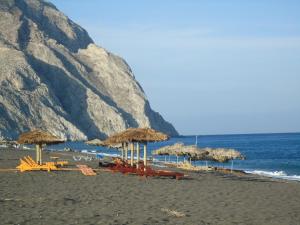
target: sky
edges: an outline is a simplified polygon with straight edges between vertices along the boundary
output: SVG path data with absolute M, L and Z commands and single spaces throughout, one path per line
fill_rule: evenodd
M 62 0 L 50 0 L 71 19 L 86 29 L 95 43 L 122 57 L 129 63 L 137 79 L 142 86 L 154 110 L 162 114 L 164 118 L 172 123 L 182 135 L 205 134 L 218 134 L 300 132 L 300 1 L 296 0 L 153 0 Z

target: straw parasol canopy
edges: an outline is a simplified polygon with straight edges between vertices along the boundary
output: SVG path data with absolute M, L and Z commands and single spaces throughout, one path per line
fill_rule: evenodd
M 203 150 L 193 145 L 186 146 L 185 147 L 183 143 L 175 143 L 174 145 L 166 146 L 156 150 L 151 153 L 154 155 L 168 155 L 185 156 L 189 157 L 192 160 L 201 160 L 205 158 L 208 153 L 207 151 Z
M 103 142 L 104 141 L 102 141 L 99 139 L 95 139 L 91 140 L 84 142 L 89 145 L 101 146 L 105 146 Z
M 208 148 L 203 149 L 206 150 L 208 152 L 207 159 L 208 160 L 219 162 L 224 163 L 222 162 L 227 162 L 231 160 L 237 159 L 244 160 L 245 158 L 240 152 L 234 149 L 216 148 L 217 149 Z
M 182 150 L 182 149 L 184 146 L 184 144 L 180 142 L 178 142 L 173 145 L 169 145 L 165 146 L 153 151 L 152 154 L 155 155 L 182 155 L 180 154 Z
M 163 147 L 152 152 L 154 156 L 155 155 L 167 155 L 186 156 L 190 158 L 192 160 L 206 160 L 220 162 L 227 162 L 231 160 L 236 159 L 244 160 L 245 158 L 240 152 L 234 149 L 216 148 L 217 149 L 209 148 L 199 148 L 194 145 L 184 146 L 184 144 L 182 143 L 176 143 L 176 144 L 168 146 Z
M 206 150 L 201 149 L 194 145 L 190 145 L 188 146 L 184 146 L 184 156 L 186 156 L 190 158 L 192 160 L 202 160 L 206 158 L 208 153 Z
M 169 138 L 167 135 L 150 128 L 128 128 L 128 129 L 122 132 L 116 134 L 110 137 L 103 142 L 107 145 L 113 145 L 122 143 L 137 142 L 155 142 L 168 140 Z
M 45 144 L 57 144 L 65 142 L 65 140 L 60 139 L 53 135 L 45 131 L 39 130 L 32 130 L 34 131 L 27 132 L 20 135 L 18 141 L 16 141 L 20 144 L 35 144 L 36 146 L 36 162 L 40 165 L 42 165 L 42 145 Z
M 65 142 L 65 140 L 60 139 L 48 132 L 40 130 L 34 130 L 22 134 L 20 135 L 18 141 L 16 141 L 20 144 L 35 144 L 39 145 L 46 144 L 56 144 Z
M 136 152 L 137 158 L 137 162 L 139 162 L 140 156 L 140 150 L 139 143 L 143 143 L 144 145 L 144 165 L 146 170 L 147 162 L 147 143 L 150 142 L 155 142 L 168 140 L 169 138 L 167 135 L 150 128 L 128 128 L 128 129 L 122 132 L 116 134 L 110 137 L 104 141 L 104 144 L 108 146 L 113 146 L 117 144 L 122 144 L 123 147 L 124 145 L 124 149 L 122 149 L 122 158 L 124 157 L 124 152 L 123 150 L 125 150 L 125 160 L 127 160 L 127 153 L 130 142 L 130 152 L 131 150 L 130 162 L 131 166 L 133 166 L 134 156 L 134 142 L 137 142 Z M 139 166 L 137 163 L 137 167 Z
M 117 149 L 122 148 L 122 144 L 108 145 L 104 143 L 105 142 L 100 140 L 100 139 L 95 139 L 85 142 L 86 144 L 91 145 L 106 147 L 111 148 L 115 148 Z
M 16 141 L 4 140 L 0 140 L 0 144 L 9 145 L 13 145 L 18 144 Z

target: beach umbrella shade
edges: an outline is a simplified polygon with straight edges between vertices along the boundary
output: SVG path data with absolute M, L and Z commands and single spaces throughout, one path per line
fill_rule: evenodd
M 245 158 L 240 152 L 234 149 L 216 148 L 217 149 L 208 148 L 204 148 L 208 153 L 206 157 L 206 160 L 214 161 L 223 163 L 232 160 L 237 159 L 244 160 Z
M 152 154 L 155 155 L 183 155 L 182 152 L 182 150 L 184 146 L 184 144 L 179 142 L 180 143 L 176 143 L 173 145 L 169 145 L 165 146 L 153 151 Z
M 94 139 L 92 140 L 84 142 L 89 145 L 99 146 L 108 148 L 121 149 L 122 155 L 122 159 L 124 159 L 124 151 L 123 147 L 124 148 L 123 144 L 116 144 L 112 145 L 108 144 L 110 145 L 103 143 L 105 142 L 99 139 Z
M 95 139 L 91 140 L 84 142 L 88 145 L 103 146 L 105 146 L 102 140 L 98 139 Z
M 181 154 L 188 157 L 189 159 L 194 161 L 198 160 L 202 160 L 205 159 L 208 153 L 207 151 L 197 147 L 198 146 L 192 145 L 187 145 L 189 146 L 184 146 Z
M 6 140 L 2 139 L 1 141 L 0 139 L 0 145 L 11 146 L 16 146 L 18 143 L 15 141 Z
M 231 173 L 233 169 L 233 160 L 235 159 L 244 160 L 245 158 L 245 156 L 243 155 L 238 151 L 234 149 L 218 148 L 215 149 L 211 148 L 205 148 L 205 149 L 208 153 L 205 159 L 206 160 L 213 161 L 221 163 L 226 163 L 231 160 Z
M 105 142 L 99 139 L 94 139 L 92 140 L 84 142 L 89 145 L 101 146 L 103 147 L 114 148 L 118 149 L 122 148 L 122 144 L 119 144 L 109 145 L 105 143 L 103 143 Z
M 45 145 L 53 144 L 57 144 L 65 142 L 65 140 L 63 140 L 55 136 L 48 132 L 41 130 L 34 130 L 22 134 L 20 135 L 18 140 L 16 141 L 20 144 L 35 144 L 36 146 L 36 160 L 38 164 L 42 164 L 42 146 Z
M 166 155 L 164 156 L 169 155 L 169 156 L 171 155 L 175 155 L 177 159 L 176 161 L 178 165 L 178 156 L 182 155 L 181 154 L 180 152 L 181 150 L 184 146 L 184 144 L 180 142 L 178 142 L 173 145 L 169 145 L 165 146 L 153 151 L 152 154 L 155 155 Z
M 128 129 L 122 132 L 113 135 L 104 141 L 105 144 L 110 145 L 123 143 L 140 142 L 138 143 L 155 142 L 164 141 L 169 139 L 168 135 L 162 133 L 150 128 L 128 128 Z
M 150 128 L 128 128 L 128 129 L 122 132 L 113 135 L 104 141 L 105 144 L 110 145 L 125 143 L 131 143 L 135 142 L 144 144 L 144 164 L 146 167 L 147 163 L 147 143 L 150 142 L 155 142 L 164 141 L 169 139 L 169 136 L 165 134 Z M 130 145 L 132 153 L 134 150 L 134 145 L 132 144 Z M 131 157 L 131 165 L 133 165 L 133 157 Z
M 234 149 L 218 148 L 215 149 L 211 148 L 198 148 L 197 146 L 193 145 L 186 146 L 182 143 L 178 143 L 169 146 L 165 146 L 156 150 L 152 152 L 154 156 L 155 155 L 173 155 L 187 157 L 190 159 L 190 162 L 199 160 L 212 161 L 223 163 L 231 160 L 237 159 L 244 160 L 245 158 L 240 152 Z
M 190 158 L 190 160 L 201 160 L 205 158 L 208 153 L 208 152 L 199 148 L 194 145 L 190 145 L 186 146 L 182 143 L 176 143 L 173 145 L 165 146 L 156 150 L 152 152 L 152 154 L 157 155 L 169 155 L 182 156 Z

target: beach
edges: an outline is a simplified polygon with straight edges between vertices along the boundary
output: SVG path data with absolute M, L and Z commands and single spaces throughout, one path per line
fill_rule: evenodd
M 0 171 L 0 224 L 115 224 L 134 224 L 138 225 L 145 224 L 159 224 L 163 225 L 170 224 L 186 224 L 190 225 L 203 224 L 252 224 L 293 225 L 300 224 L 300 182 L 279 180 L 251 175 L 225 174 L 214 172 L 183 172 L 189 176 L 182 180 L 178 180 L 166 178 L 145 178 L 132 175 L 124 175 L 117 173 L 98 171 L 96 176 L 85 176 L 79 171 L 62 171 L 52 172 L 38 171 L 32 172 Z M 14 150 L 0 150 L 0 168 L 15 168 L 19 163 L 19 158 L 28 155 L 34 156 L 34 151 L 24 150 Z M 74 153 L 70 152 L 57 153 L 44 151 L 44 159 L 49 161 L 49 156 L 59 156 L 61 160 L 67 160 L 72 164 L 87 164 L 94 168 L 98 168 L 97 160 L 86 162 L 74 162 L 72 157 Z

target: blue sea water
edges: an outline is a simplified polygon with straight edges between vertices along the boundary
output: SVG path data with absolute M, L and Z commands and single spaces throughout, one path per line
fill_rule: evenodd
M 248 172 L 262 175 L 282 178 L 287 179 L 300 180 L 300 133 L 283 133 L 279 134 L 249 134 L 227 135 L 197 135 L 197 145 L 200 147 L 210 147 L 215 148 L 220 147 L 229 148 L 233 148 L 241 152 L 247 158 L 244 160 L 234 160 L 233 165 L 235 169 L 240 169 Z M 116 150 L 108 149 L 100 147 L 90 146 L 86 145 L 82 142 L 67 142 L 50 148 L 61 149 L 69 147 L 75 150 L 80 150 L 95 151 L 103 155 L 116 155 L 120 153 Z M 187 145 L 195 144 L 196 140 L 196 136 L 179 136 L 164 142 L 152 143 L 148 145 L 149 156 L 152 150 L 154 150 L 160 147 L 173 144 L 177 142 L 182 142 Z M 227 163 L 218 163 L 208 162 L 209 165 L 231 168 L 231 162 Z M 155 159 L 164 161 L 167 160 L 176 161 L 175 157 L 165 158 L 164 156 L 158 157 L 156 155 Z M 198 161 L 197 160 L 196 165 L 204 165 L 206 162 Z

